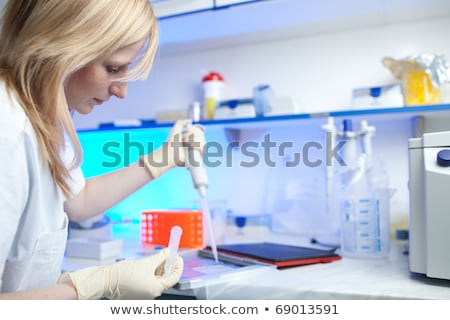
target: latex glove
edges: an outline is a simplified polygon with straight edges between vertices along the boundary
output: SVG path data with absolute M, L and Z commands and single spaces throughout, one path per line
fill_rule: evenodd
M 191 125 L 193 121 L 189 119 L 187 120 L 178 120 L 173 127 L 166 142 L 158 149 L 148 155 L 142 157 L 143 163 L 146 168 L 154 180 L 172 168 L 185 166 L 186 156 L 186 148 L 189 147 L 199 150 L 202 155 L 204 150 L 205 143 L 204 128 L 199 125 Z
M 67 282 L 72 282 L 76 289 L 80 300 L 91 299 L 99 299 L 103 297 L 111 299 L 153 299 L 159 296 L 167 289 L 175 285 L 179 280 L 183 271 L 183 259 L 178 255 L 172 273 L 168 275 L 164 275 L 164 262 L 169 256 L 169 250 L 166 248 L 156 254 L 144 259 L 130 260 L 124 260 L 112 265 L 104 266 L 92 267 L 62 274 L 58 280 L 58 283 Z

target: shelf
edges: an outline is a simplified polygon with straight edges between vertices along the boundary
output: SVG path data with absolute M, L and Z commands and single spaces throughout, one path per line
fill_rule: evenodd
M 215 7 L 218 8 L 231 6 L 235 5 L 239 5 L 251 2 L 261 1 L 263 0 L 215 0 Z
M 283 115 L 266 117 L 250 118 L 227 119 L 204 121 L 199 122 L 204 125 L 221 125 L 267 123 L 281 122 L 304 119 L 317 119 L 319 118 L 324 119 L 328 117 L 340 118 L 347 117 L 359 117 L 372 116 L 394 118 L 400 118 L 411 117 L 433 112 L 450 112 L 450 104 L 441 104 L 437 105 L 433 105 L 411 106 L 407 107 L 385 108 L 350 110 L 335 111 L 314 113 L 310 113 Z
M 182 0 L 152 0 L 152 6 L 156 16 L 160 20 L 170 19 L 181 16 L 196 14 L 201 12 L 228 8 L 232 6 L 236 6 L 252 2 L 265 1 L 270 1 L 268 0 L 200 0 L 192 0 L 188 1 Z
M 225 119 L 201 121 L 197 123 L 206 126 L 212 126 L 246 128 L 250 127 L 254 128 L 271 125 L 285 125 L 291 122 L 295 122 L 299 120 L 318 119 L 325 119 L 328 117 L 341 118 L 350 117 L 354 118 L 371 117 L 393 119 L 404 119 L 422 115 L 446 113 L 450 114 L 450 104 L 439 104 L 437 105 L 428 105 L 388 108 L 367 109 L 334 111 L 327 112 L 294 114 L 265 117 L 251 118 Z M 81 130 L 79 132 L 106 130 L 141 129 L 162 128 L 172 127 L 173 123 L 157 123 L 153 120 L 139 120 L 133 122 L 133 125 L 114 125 L 113 123 L 103 124 L 97 129 Z

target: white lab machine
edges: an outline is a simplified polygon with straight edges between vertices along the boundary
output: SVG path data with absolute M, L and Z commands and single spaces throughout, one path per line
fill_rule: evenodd
M 431 278 L 450 279 L 450 196 L 449 192 L 450 182 L 450 132 L 425 133 L 422 138 L 414 138 L 409 140 L 409 178 L 410 200 L 409 239 L 409 263 L 411 272 L 423 274 Z

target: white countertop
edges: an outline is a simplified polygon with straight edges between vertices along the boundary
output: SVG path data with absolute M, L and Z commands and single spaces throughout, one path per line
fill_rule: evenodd
M 326 264 L 318 264 L 279 270 L 267 270 L 264 275 L 260 274 L 254 279 L 250 278 L 234 283 L 228 283 L 224 286 L 210 286 L 206 298 L 211 299 L 337 299 L 450 299 L 450 281 L 439 281 L 427 279 L 411 275 L 408 269 L 407 257 L 398 254 L 397 246 L 390 258 L 382 260 L 358 260 L 345 258 L 341 260 Z
M 200 299 L 240 300 L 281 299 L 279 300 L 300 299 L 314 300 L 319 299 L 450 299 L 450 280 L 431 279 L 409 272 L 408 257 L 405 253 L 406 242 L 393 241 L 389 258 L 368 260 L 345 258 L 329 263 L 311 265 L 282 269 L 268 268 L 253 275 L 249 274 L 244 278 L 240 277 L 239 280 L 207 283 L 204 288 L 180 292 L 174 289 L 169 290 L 170 294 L 192 295 Z M 62 269 L 71 270 L 94 264 L 106 264 L 112 261 L 100 261 L 66 258 Z M 148 248 L 144 248 L 138 243 L 124 243 L 124 256 L 131 256 L 148 251 Z M 289 237 L 290 241 L 277 241 L 292 244 L 298 240 Z M 281 238 L 274 237 L 270 241 Z M 305 242 L 297 244 L 305 246 Z
M 208 285 L 206 289 L 193 292 L 197 297 L 203 299 L 240 300 L 248 299 L 259 300 L 271 299 L 276 300 L 305 299 L 309 300 L 326 299 L 450 299 L 450 280 L 431 279 L 409 272 L 408 257 L 404 252 L 405 244 L 400 242 L 393 242 L 389 258 L 368 260 L 345 258 L 329 263 L 311 265 L 282 269 L 269 269 L 252 277 L 241 278 L 237 281 L 230 281 Z

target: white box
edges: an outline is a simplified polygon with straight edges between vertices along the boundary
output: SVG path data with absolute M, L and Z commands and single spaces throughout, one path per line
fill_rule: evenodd
M 123 241 L 122 239 L 100 238 L 77 238 L 73 239 L 68 239 L 66 247 L 66 256 L 70 257 L 74 257 L 92 259 L 98 259 L 115 258 L 120 256 L 122 251 Z
M 295 100 L 291 97 L 285 96 L 276 96 L 271 98 L 268 102 L 269 106 L 269 110 L 263 114 L 266 116 L 271 116 L 284 115 L 299 114 L 303 112 L 302 108 L 299 102 Z
M 400 84 L 391 84 L 393 85 L 388 85 L 376 87 L 353 89 L 352 105 L 353 109 L 374 109 L 378 108 L 399 107 L 404 107 L 404 102 L 403 93 Z

